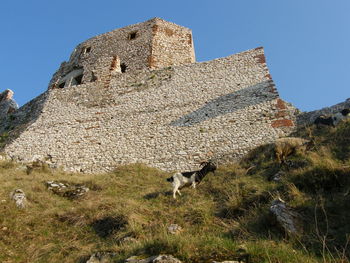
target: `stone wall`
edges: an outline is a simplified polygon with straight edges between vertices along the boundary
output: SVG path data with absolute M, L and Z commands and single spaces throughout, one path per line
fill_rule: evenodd
M 212 61 L 164 68 L 157 70 L 144 69 L 125 73 L 111 72 L 109 82 L 96 82 L 77 85 L 62 89 L 51 89 L 42 96 L 46 100 L 40 104 L 40 112 L 12 142 L 6 145 L 4 151 L 12 158 L 23 161 L 30 161 L 35 156 L 43 159 L 48 156 L 55 165 L 62 166 L 71 171 L 94 172 L 108 171 L 121 164 L 140 162 L 169 171 L 198 168 L 199 161 L 211 157 L 218 157 L 222 159 L 238 158 L 254 147 L 271 142 L 280 136 L 287 134 L 294 129 L 295 113 L 296 109 L 280 99 L 266 65 L 265 58 L 262 47 L 241 53 Z M 22 116 L 37 104 L 32 102 L 32 106 L 25 105 L 15 114 Z
M 78 84 L 83 83 L 95 82 L 97 80 L 109 80 L 109 74 L 112 72 L 131 72 L 137 70 L 148 69 L 157 69 L 174 65 L 181 65 L 195 62 L 194 50 L 192 40 L 192 35 L 191 30 L 163 20 L 158 18 L 155 18 L 148 21 L 118 29 L 107 33 L 96 36 L 78 45 L 72 53 L 68 62 L 63 62 L 58 70 L 54 75 L 49 84 L 49 88 L 59 88 L 68 87 L 77 83 L 70 83 L 76 77 L 81 78 Z

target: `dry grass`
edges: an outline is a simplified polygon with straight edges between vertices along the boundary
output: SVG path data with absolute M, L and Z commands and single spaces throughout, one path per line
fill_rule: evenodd
M 112 173 L 94 175 L 72 174 L 44 169 L 35 169 L 28 175 L 26 168 L 10 162 L 0 162 L 0 179 L 2 183 L 0 190 L 0 262 L 85 262 L 89 255 L 97 251 L 112 251 L 117 253 L 113 262 L 124 262 L 127 257 L 134 255 L 148 256 L 163 253 L 171 254 L 185 262 L 210 262 L 214 260 L 233 260 L 242 257 L 241 245 L 245 245 L 244 255 L 249 255 L 251 263 L 272 262 L 348 262 L 349 253 L 347 246 L 349 240 L 350 196 L 346 193 L 350 187 L 348 154 L 337 150 L 338 142 L 331 141 L 328 136 L 346 135 L 350 127 L 349 123 L 343 123 L 337 129 L 319 130 L 311 128 L 302 131 L 298 134 L 314 142 L 312 149 L 305 153 L 294 153 L 286 157 L 283 163 L 278 162 L 271 147 L 259 147 L 239 164 L 232 164 L 219 168 L 215 175 L 209 174 L 196 190 L 188 188 L 182 191 L 182 196 L 175 201 L 170 194 L 171 186 L 165 180 L 170 174 L 139 164 L 120 167 Z M 304 233 L 299 240 L 288 239 L 271 224 L 268 210 L 270 202 L 276 197 L 281 197 L 304 217 Z M 76 184 L 86 184 L 91 190 L 83 197 L 72 201 L 54 194 L 46 188 L 45 182 L 50 180 L 64 181 Z M 25 210 L 19 210 L 9 198 L 9 193 L 19 187 L 26 193 L 29 204 Z M 167 228 L 170 224 L 179 224 L 184 230 L 176 235 L 168 233 Z M 286 174 L 279 183 L 270 181 L 272 175 L 281 170 Z M 348 149 L 347 138 L 343 138 L 342 147 Z M 124 241 L 127 236 L 134 241 Z

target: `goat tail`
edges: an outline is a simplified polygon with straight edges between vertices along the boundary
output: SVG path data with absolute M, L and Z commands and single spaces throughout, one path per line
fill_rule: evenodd
M 172 176 L 168 178 L 167 177 L 166 181 L 171 182 L 175 181 L 174 180 L 173 176 Z

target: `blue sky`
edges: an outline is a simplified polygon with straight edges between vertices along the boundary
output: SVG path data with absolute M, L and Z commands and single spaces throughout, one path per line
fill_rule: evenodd
M 121 27 L 145 21 L 155 16 L 192 29 L 197 61 L 205 61 L 226 56 L 264 45 L 270 71 L 282 98 L 305 111 L 316 109 L 338 103 L 350 97 L 350 0 L 206 0 L 178 0 L 174 1 L 160 0 L 97 0 L 2 0 L 0 7 L 0 27 L 1 31 L 0 52 L 0 90 L 11 89 L 15 92 L 15 99 L 21 106 L 46 90 L 49 81 L 61 62 L 68 59 L 75 46 L 90 37 Z

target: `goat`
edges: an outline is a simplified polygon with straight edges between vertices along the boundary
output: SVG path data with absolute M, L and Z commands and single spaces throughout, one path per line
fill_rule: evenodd
M 209 172 L 214 172 L 217 168 L 217 166 L 211 161 L 207 161 L 209 162 L 203 162 L 202 161 L 201 166 L 203 165 L 202 169 L 197 171 L 183 172 L 177 172 L 172 176 L 166 179 L 167 181 L 172 183 L 173 191 L 173 198 L 176 199 L 176 193 L 181 194 L 179 190 L 180 189 L 185 187 L 192 186 L 195 190 L 197 183 L 198 185 Z
M 314 124 L 316 124 L 319 128 L 319 124 L 321 124 L 335 127 L 337 125 L 343 120 L 349 118 L 350 116 L 350 109 L 348 108 L 346 108 L 336 113 L 331 116 L 326 117 L 325 115 L 321 115 L 315 119 Z
M 326 126 L 331 126 L 335 127 L 334 120 L 333 116 L 327 117 L 323 115 L 322 115 L 318 117 L 314 120 L 314 124 L 316 124 L 319 128 L 319 124 L 328 125 Z

